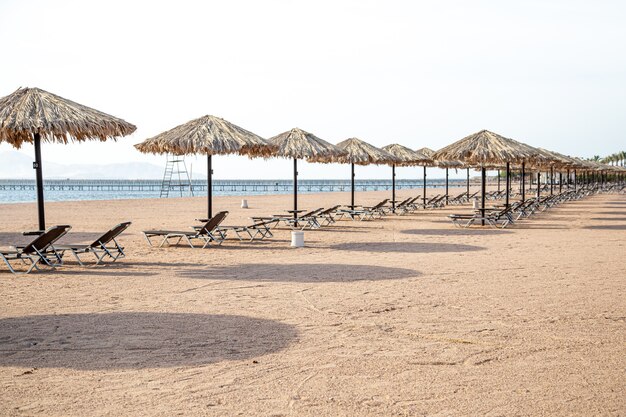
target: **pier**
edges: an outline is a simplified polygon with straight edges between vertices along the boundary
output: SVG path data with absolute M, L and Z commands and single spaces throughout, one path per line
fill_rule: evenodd
M 44 189 L 48 191 L 85 191 L 89 192 L 106 191 L 135 191 L 156 192 L 161 189 L 162 180 L 107 180 L 50 179 L 44 181 Z M 228 192 L 241 193 L 249 192 L 256 193 L 285 193 L 293 190 L 292 180 L 213 180 L 213 191 L 228 193 Z M 350 180 L 301 180 L 298 184 L 298 190 L 304 192 L 319 192 L 350 191 Z M 0 191 L 28 191 L 35 190 L 36 185 L 34 180 L 21 179 L 0 179 Z M 391 180 L 359 180 L 355 181 L 355 189 L 360 191 L 383 190 L 390 190 L 392 185 Z M 422 187 L 422 180 L 396 180 L 396 190 Z M 207 191 L 207 180 L 192 180 L 191 185 L 194 192 Z M 429 187 L 444 187 L 444 181 L 439 179 L 426 181 Z M 464 181 L 458 180 L 450 180 L 450 186 L 461 185 Z M 182 187 L 172 183 L 171 190 L 178 190 Z M 188 185 L 183 188 L 188 189 Z

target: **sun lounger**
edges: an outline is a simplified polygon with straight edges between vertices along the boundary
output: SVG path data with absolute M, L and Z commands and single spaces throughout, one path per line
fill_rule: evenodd
M 365 220 L 370 220 L 376 218 L 380 218 L 387 213 L 387 209 L 385 206 L 389 201 L 389 199 L 385 199 L 375 205 L 369 207 L 363 206 L 355 209 L 355 208 L 340 209 L 338 212 L 347 215 L 353 219 L 353 220 L 357 219 L 362 221 Z
M 40 269 L 38 265 L 44 265 L 53 269 L 62 262 L 62 253 L 56 251 L 53 244 L 66 234 L 71 228 L 71 226 L 65 225 L 61 225 L 51 227 L 41 234 L 36 236 L 27 246 L 16 246 L 11 250 L 0 250 L 0 257 L 6 264 L 11 272 L 15 274 L 25 274 L 29 273 L 34 269 Z M 24 272 L 16 271 L 11 262 L 18 261 L 28 264 L 28 269 Z
M 448 199 L 448 203 L 449 205 L 454 204 L 460 204 L 463 202 L 464 198 L 467 194 L 466 192 L 463 192 L 453 197 L 451 197 Z
M 223 233 L 226 238 L 231 230 L 235 234 L 236 238 L 242 241 L 246 238 L 249 238 L 249 241 L 260 240 L 273 237 L 271 230 L 272 225 L 276 224 L 277 220 L 269 220 L 271 221 L 254 222 L 256 223 L 246 226 L 241 226 L 221 225 L 217 227 Z M 204 226 L 194 226 L 194 230 L 198 230 Z M 246 236 L 242 234 L 248 234 Z
M 113 262 L 120 258 L 125 257 L 124 248 L 117 242 L 116 238 L 130 226 L 132 222 L 125 222 L 117 225 L 105 233 L 90 244 L 71 244 L 55 245 L 54 248 L 58 251 L 62 252 L 67 251 L 71 252 L 81 266 L 85 266 L 79 255 L 84 254 L 93 254 L 96 259 L 96 265 L 101 264 L 106 257 L 110 258 Z
M 143 231 L 144 236 L 150 245 L 153 246 L 151 238 L 156 237 L 164 237 L 159 246 L 160 248 L 167 243 L 170 244 L 170 239 L 178 239 L 173 245 L 177 245 L 184 239 L 190 247 L 194 248 L 192 241 L 199 240 L 204 243 L 202 248 L 206 248 L 213 242 L 220 244 L 225 238 L 225 234 L 219 230 L 219 226 L 228 214 L 227 210 L 218 213 L 197 230 L 191 231 L 179 231 L 157 230 Z
M 315 216 L 318 222 L 321 227 L 330 225 L 336 223 L 336 219 L 335 218 L 337 214 L 337 210 L 339 209 L 340 205 L 336 205 L 336 206 L 323 210 L 316 214 Z
M 444 206 L 445 204 L 445 198 L 448 196 L 444 194 L 444 195 L 437 196 L 431 199 L 425 206 L 425 208 L 439 208 Z
M 269 216 L 252 217 L 252 220 L 258 223 L 263 222 L 269 222 L 277 224 L 281 222 L 293 229 L 300 229 L 302 230 L 308 227 L 311 229 L 322 227 L 317 220 L 316 215 L 323 211 L 323 208 L 319 208 L 305 213 L 294 218 L 293 216 L 282 214 L 277 214 Z
M 448 216 L 457 227 L 469 227 L 477 222 L 484 222 L 495 228 L 499 227 L 504 228 L 513 223 L 513 218 L 511 214 L 511 207 L 501 209 L 496 208 L 492 209 L 486 209 L 484 216 L 482 210 L 477 210 L 472 214 L 452 214 Z
M 406 199 L 401 201 L 396 204 L 395 203 L 395 207 L 392 207 L 391 212 L 393 212 L 396 214 L 402 214 L 406 213 L 409 209 L 408 204 L 414 199 L 410 198 L 406 198 Z

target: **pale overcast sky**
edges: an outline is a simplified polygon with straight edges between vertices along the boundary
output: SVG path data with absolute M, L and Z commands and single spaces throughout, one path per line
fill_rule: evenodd
M 380 147 L 395 142 L 414 148 L 427 147 L 437 149 L 483 128 L 529 143 L 577 156 L 605 155 L 626 148 L 626 1 L 466 1 L 290 1 L 286 0 L 206 1 L 55 1 L 1 0 L 0 5 L 0 37 L 2 45 L 0 96 L 8 95 L 19 87 L 38 87 L 137 124 L 137 133 L 116 142 L 43 146 L 44 159 L 59 163 L 100 163 L 146 161 L 163 165 L 163 156 L 140 155 L 131 145 L 206 113 L 219 116 L 267 138 L 296 126 L 334 143 L 355 136 Z M 244 157 L 215 157 L 216 178 L 290 178 L 290 160 L 250 161 Z M 348 166 L 302 165 L 302 177 L 348 178 Z M 364 167 L 357 170 L 360 178 L 388 177 L 389 168 Z M 400 177 L 415 176 L 415 169 L 400 169 Z M 203 158 L 191 159 L 196 170 L 202 167 Z M 26 145 L 21 151 L 32 156 L 32 147 Z M 0 145 L 0 152 L 11 149 L 6 145 Z

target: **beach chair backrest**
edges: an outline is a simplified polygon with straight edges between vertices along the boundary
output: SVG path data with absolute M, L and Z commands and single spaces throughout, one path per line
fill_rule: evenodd
M 198 231 L 198 234 L 204 234 L 212 232 L 216 228 L 221 224 L 228 214 L 228 210 L 219 212 L 205 223 Z
M 300 216 L 298 216 L 302 218 L 309 217 L 313 216 L 317 214 L 323 210 L 323 208 L 319 208 L 314 210 L 313 210 Z
M 375 209 L 378 209 L 385 205 L 389 200 L 390 199 L 385 199 L 383 200 L 371 208 Z
M 68 225 L 56 225 L 58 226 L 53 226 L 48 229 L 42 234 L 38 236 L 21 250 L 25 253 L 34 253 L 38 251 L 41 252 L 45 251 L 51 245 L 67 233 L 72 227 Z
M 326 215 L 330 214 L 336 210 L 340 207 L 340 205 L 336 205 L 336 206 L 326 209 L 318 213 L 318 215 Z
M 106 245 L 118 236 L 128 228 L 131 224 L 131 222 L 125 222 L 119 224 L 115 226 L 93 242 L 89 247 L 97 247 L 101 246 Z

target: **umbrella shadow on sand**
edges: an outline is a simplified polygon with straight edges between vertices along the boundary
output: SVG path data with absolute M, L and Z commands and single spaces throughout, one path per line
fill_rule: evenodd
M 145 312 L 120 312 L 122 313 L 41 315 L 0 319 L 0 366 L 12 366 L 33 368 L 56 367 L 84 370 L 162 368 L 186 366 L 200 366 L 227 360 L 247 360 L 284 349 L 299 336 L 294 326 L 277 321 L 234 315 L 188 314 Z
M 294 264 L 280 263 L 282 264 L 272 263 L 268 264 L 251 264 L 220 266 L 198 269 L 187 269 L 176 272 L 178 276 L 188 278 L 214 280 L 243 280 L 267 282 L 294 282 L 309 283 L 365 281 L 399 279 L 421 276 L 419 272 L 411 269 L 358 264 L 332 264 L 328 263 L 314 264 L 302 263 Z
M 606 211 L 598 212 L 595 214 L 609 215 L 613 215 L 624 216 L 625 219 L 626 217 L 626 210 L 622 211 Z
M 477 246 L 461 244 L 457 244 L 430 242 L 365 242 L 363 243 L 344 243 L 332 245 L 328 249 L 337 250 L 366 252 L 397 253 L 414 253 L 463 252 L 485 250 L 485 248 Z
M 401 231 L 401 233 L 415 235 L 438 236 L 475 236 L 498 235 L 509 234 L 513 232 L 507 230 L 485 229 L 474 228 L 476 229 L 463 228 L 465 229 L 456 228 L 454 229 L 414 229 Z
M 587 226 L 583 227 L 586 229 L 597 230 L 626 230 L 626 224 L 617 224 L 613 225 L 597 225 Z

